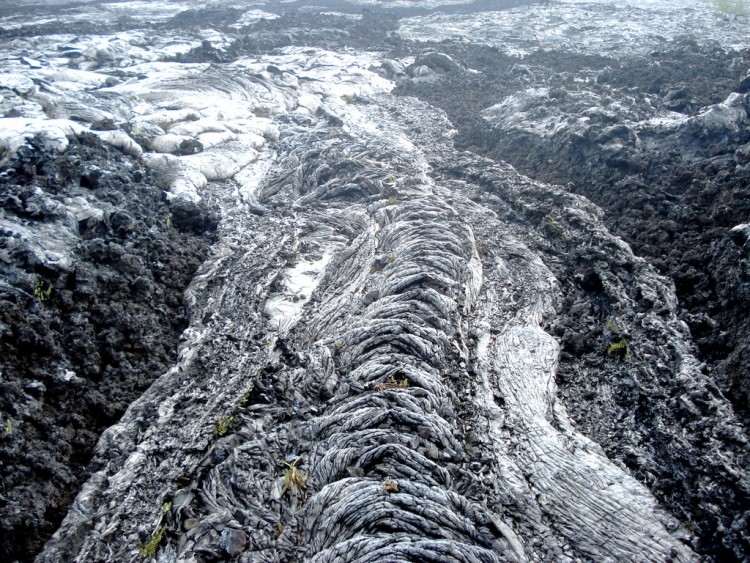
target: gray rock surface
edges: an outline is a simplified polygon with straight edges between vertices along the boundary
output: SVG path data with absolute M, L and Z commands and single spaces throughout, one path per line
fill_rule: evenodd
M 442 15 L 405 19 L 371 10 L 360 17 L 296 11 L 261 20 L 244 8 L 153 5 L 148 6 L 161 33 L 139 19 L 94 23 L 69 15 L 77 36 L 53 37 L 44 19 L 26 26 L 10 15 L 2 38 L 9 54 L 0 103 L 18 103 L 17 114 L 0 120 L 3 166 L 0 258 L 6 266 L 0 286 L 3 414 L 9 426 L 2 438 L 2 548 L 9 558 L 39 561 L 320 561 L 691 561 L 746 556 L 750 475 L 746 427 L 704 366 L 676 298 L 674 282 L 609 230 L 603 209 L 563 186 L 532 180 L 501 160 L 457 148 L 451 114 L 411 96 L 393 96 L 393 89 L 441 92 L 456 79 L 475 79 L 470 48 L 448 51 L 412 40 L 446 22 Z M 517 56 L 534 44 L 517 36 L 508 75 L 526 85 L 473 116 L 492 126 L 543 138 L 597 132 L 600 158 L 616 158 L 641 141 L 639 123 L 657 116 L 637 103 L 614 108 L 603 94 L 542 87 L 539 67 Z M 611 50 L 628 50 L 627 37 L 687 25 L 702 12 L 659 5 L 643 13 L 629 3 L 615 11 L 599 0 L 528 9 L 535 25 L 551 25 L 557 16 L 589 10 L 599 29 L 611 24 L 624 9 L 642 26 L 612 39 Z M 663 133 L 712 138 L 747 126 L 746 100 L 738 93 Z M 53 504 L 66 517 L 43 547 L 23 537 L 34 529 L 50 534 L 49 506 L 67 484 L 76 499 Z M 736 220 L 730 241 L 733 252 L 743 252 L 747 224 Z M 519 19 L 519 10 L 487 16 L 500 29 Z M 675 86 L 662 97 L 671 105 L 693 99 Z M 477 23 L 468 16 L 454 20 L 461 34 Z M 36 472 L 56 468 L 49 486 Z M 43 432 L 52 433 L 48 451 L 41 442 Z M 581 35 L 574 25 L 563 45 Z M 715 30 L 737 31 L 719 19 Z M 581 120 L 556 123 L 572 112 Z
M 535 249 L 547 235 L 544 226 L 530 228 L 528 217 L 554 215 L 569 245 L 608 249 L 593 265 L 621 315 L 619 323 L 631 322 L 630 283 L 651 300 L 629 333 L 633 338 L 643 329 L 679 359 L 668 367 L 656 356 L 637 359 L 645 375 L 656 369 L 702 393 L 708 384 L 692 358 L 688 334 L 678 320 L 671 286 L 602 226 L 600 212 L 587 201 L 520 177 L 511 169 L 453 150 L 444 116 L 421 103 L 379 95 L 360 106 L 324 100 L 317 117 L 282 124 L 276 159 L 256 195 L 269 214 L 249 216 L 221 184 L 203 195 L 225 211 L 221 239 L 189 290 L 194 322 L 186 332 L 179 363 L 155 383 L 101 439 L 94 463 L 100 466 L 39 560 L 138 558 L 136 550 L 161 522 L 170 530 L 162 549 L 168 558 L 187 561 L 201 554 L 220 554 L 230 530 L 241 526 L 249 535 L 244 560 L 366 561 L 401 557 L 488 561 L 542 559 L 698 559 L 688 546 L 689 530 L 661 509 L 649 491 L 574 428 L 554 384 L 560 345 L 548 332 L 562 305 L 560 283 Z M 440 179 L 430 162 L 453 163 L 444 171 L 481 177 L 481 183 Z M 740 433 L 727 404 L 721 402 L 721 423 Z M 742 462 L 724 451 L 727 472 Z M 514 205 L 518 223 L 497 214 Z

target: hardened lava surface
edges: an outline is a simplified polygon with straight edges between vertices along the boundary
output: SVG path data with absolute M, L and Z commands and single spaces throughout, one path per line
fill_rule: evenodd
M 570 0 L 531 6 L 397 0 L 376 5 L 330 1 L 324 10 L 304 2 L 204 5 L 189 2 L 32 5 L 0 10 L 4 58 L 0 81 L 0 261 L 1 559 L 12 561 L 605 561 L 718 561 L 747 559 L 750 488 L 742 347 L 747 294 L 747 44 L 742 21 L 685 1 L 640 3 Z M 700 22 L 702 37 L 687 37 Z

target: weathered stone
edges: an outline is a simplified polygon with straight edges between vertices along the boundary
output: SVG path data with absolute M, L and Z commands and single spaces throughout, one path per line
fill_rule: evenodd
M 20 117 L 45 104 L 44 111 L 77 117 L 52 129 L 41 109 L 30 127 L 26 120 L 1 123 L 11 165 L 0 177 L 3 463 L 21 461 L 9 487 L 3 481 L 2 558 L 24 560 L 15 542 L 29 515 L 45 515 L 38 528 L 50 531 L 60 488 L 75 482 L 65 468 L 73 461 L 93 475 L 37 561 L 130 561 L 155 547 L 155 559 L 260 561 L 482 561 L 747 559 L 747 432 L 695 354 L 720 344 L 724 311 L 739 311 L 747 286 L 745 253 L 729 241 L 731 226 L 747 223 L 745 168 L 731 155 L 746 142 L 746 98 L 726 94 L 746 56 L 701 41 L 655 40 L 704 9 L 587 3 L 587 26 L 556 29 L 576 4 L 467 16 L 471 32 L 435 53 L 399 36 L 444 20 L 448 34 L 462 29 L 458 13 L 399 21 L 373 10 L 360 19 L 303 10 L 252 24 L 251 33 L 227 32 L 227 25 L 248 26 L 240 8 L 184 10 L 163 34 L 139 31 L 133 42 L 99 22 L 70 23 L 76 42 L 23 72 L 47 74 L 30 93 L 39 104 L 6 89 L 5 108 L 18 103 Z M 641 229 L 650 257 L 662 266 L 698 232 L 728 274 L 712 278 L 702 251 L 684 251 L 679 268 L 659 271 L 617 237 L 631 225 L 611 221 L 630 208 L 647 219 Z M 550 176 L 572 169 L 609 215 L 573 190 L 521 176 L 503 160 Z M 600 27 L 635 17 L 662 51 L 623 56 L 641 47 Z M 410 62 L 421 54 L 393 97 L 376 52 Z M 715 290 L 727 303 L 685 318 L 672 280 L 681 294 L 710 301 Z M 116 115 L 122 131 L 87 134 L 88 115 Z M 49 37 L 4 43 L 10 64 Z M 523 33 L 492 33 L 523 13 Z M 706 29 L 736 39 L 734 19 Z M 3 29 L 3 38 L 52 28 Z M 174 41 L 198 46 L 174 57 Z M 98 93 L 109 74 L 123 83 Z M 166 152 L 141 154 L 130 142 Z M 664 110 L 679 102 L 684 116 Z
M 247 542 L 247 535 L 243 530 L 228 529 L 224 529 L 221 534 L 220 547 L 231 557 L 237 557 L 245 550 Z

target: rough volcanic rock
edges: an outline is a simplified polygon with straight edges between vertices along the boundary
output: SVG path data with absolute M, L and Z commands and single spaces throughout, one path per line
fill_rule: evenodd
M 509 168 L 453 151 L 442 115 L 418 103 L 376 95 L 358 108 L 337 98 L 323 98 L 317 117 L 281 125 L 280 155 L 256 196 L 269 211 L 265 216 L 249 216 L 240 201 L 222 225 L 227 235 L 192 287 L 193 321 L 178 365 L 136 401 L 121 422 L 105 433 L 93 465 L 99 468 L 40 560 L 117 558 L 131 561 L 133 548 L 155 538 L 168 558 L 222 557 L 238 529 L 249 533 L 242 560 L 366 561 L 384 559 L 522 561 L 532 557 L 600 557 L 694 560 L 683 525 L 660 508 L 647 490 L 573 427 L 554 389 L 559 343 L 546 331 L 563 305 L 559 282 L 529 244 L 542 248 L 550 235 L 541 219 L 554 213 L 575 247 L 587 239 L 597 251 L 580 257 L 581 264 L 598 272 L 602 291 L 623 310 L 618 321 L 646 342 L 664 341 L 664 353 L 679 358 L 669 372 L 703 395 L 707 381 L 690 355 L 667 283 L 602 227 L 597 209 L 586 201 L 520 177 Z M 739 432 L 730 407 L 719 399 L 711 431 Z M 659 358 L 654 355 L 638 368 L 644 385 L 656 385 Z M 630 283 L 652 300 L 635 325 Z M 742 474 L 742 460 L 731 455 L 713 476 Z M 646 453 L 651 446 L 629 426 L 628 442 Z M 600 264 L 605 247 L 622 278 Z M 674 446 L 683 424 L 675 420 L 667 441 Z M 97 529 L 115 531 L 105 548 Z M 228 203 L 232 193 L 219 188 L 213 194 Z M 142 500 L 119 503 L 135 489 Z M 429 162 L 446 164 L 443 179 Z M 102 514 L 88 508 L 103 505 L 117 507 Z M 726 448 L 712 438 L 704 447 Z M 113 463 L 112 451 L 129 452 Z
M 120 21 L 121 4 L 98 5 L 114 21 L 91 21 L 86 5 L 52 7 L 81 34 L 57 37 L 41 6 L 1 17 L 7 71 L 0 76 L 1 239 L 0 336 L 2 344 L 2 548 L 4 557 L 40 561 L 418 561 L 743 560 L 749 556 L 750 484 L 747 427 L 734 410 L 743 400 L 748 261 L 746 40 L 742 23 L 685 0 L 647 3 L 578 0 L 478 14 L 506 3 L 393 2 L 394 12 L 331 0 L 323 11 L 304 2 L 219 7 L 151 3 Z M 684 39 L 699 21 L 705 35 Z
M 587 196 L 607 210 L 613 226 L 642 255 L 649 257 L 661 272 L 673 278 L 684 315 L 719 387 L 745 412 L 750 404 L 747 357 L 743 346 L 748 336 L 748 288 L 745 269 L 729 239 L 729 230 L 750 216 L 746 188 L 750 179 L 742 155 L 748 140 L 748 97 L 733 93 L 737 69 L 750 65 L 750 55 L 713 48 L 709 52 L 688 41 L 672 51 L 655 55 L 648 60 L 618 62 L 618 72 L 613 61 L 596 78 L 596 84 L 583 92 L 566 78 L 547 79 L 550 71 L 535 71 L 545 81 L 538 85 L 517 83 L 518 93 L 508 94 L 501 104 L 487 108 L 482 120 L 463 120 L 467 97 L 443 96 L 441 87 L 424 88 L 423 97 L 445 108 L 461 126 L 458 142 L 505 160 L 540 180 L 569 184 L 572 190 Z M 667 91 L 671 81 L 681 83 L 685 78 L 671 68 L 710 68 L 713 80 L 690 82 L 692 104 L 680 108 L 687 116 L 672 114 L 664 121 L 658 121 L 665 110 L 674 111 L 673 97 L 652 98 L 658 92 L 647 79 L 636 96 L 632 95 L 640 76 L 650 76 Z M 475 76 L 457 76 L 442 86 L 451 91 L 488 91 Z M 582 69 L 572 60 L 566 74 L 591 73 L 590 67 Z M 489 102 L 486 93 L 476 103 L 480 106 Z M 493 73 L 491 80 L 500 82 L 505 78 Z M 709 109 L 698 109 L 713 102 Z
M 510 163 L 537 179 L 566 185 L 570 191 L 585 195 L 604 209 L 611 228 L 674 282 L 681 313 L 699 349 L 700 369 L 714 381 L 713 396 L 728 396 L 746 418 L 748 410 L 748 298 L 750 291 L 747 260 L 740 234 L 750 212 L 747 195 L 748 171 L 743 155 L 748 139 L 748 99 L 741 92 L 741 78 L 750 64 L 749 53 L 681 38 L 647 54 L 629 52 L 604 57 L 590 52 L 566 53 L 531 50 L 522 60 L 494 46 L 439 46 L 477 72 L 454 71 L 430 86 L 406 80 L 399 84 L 400 93 L 415 95 L 445 110 L 458 129 L 457 144 Z M 628 352 L 622 374 L 610 373 L 613 396 L 607 400 L 598 378 L 589 376 L 606 348 L 610 360 L 623 352 L 610 346 L 634 342 L 633 334 L 615 321 L 612 306 L 582 305 L 604 289 L 598 272 L 580 262 L 582 249 L 564 241 L 575 260 L 564 272 L 553 268 L 564 286 L 570 311 L 554 329 L 563 346 L 559 378 L 566 404 L 587 434 L 603 445 L 608 454 L 622 461 L 702 536 L 701 549 L 720 558 L 742 558 L 747 545 L 734 531 L 743 527 L 746 485 L 728 482 L 716 489 L 729 494 L 721 499 L 700 493 L 700 479 L 712 470 L 693 472 L 695 442 L 665 445 L 653 433 L 668 418 L 700 420 L 710 401 L 705 397 L 696 403 L 675 389 L 670 401 L 639 405 L 647 396 L 636 391 L 642 380 L 633 377 Z M 622 427 L 610 427 L 598 414 L 622 408 L 622 418 L 634 409 L 639 420 L 647 424 L 639 439 L 655 440 L 648 455 L 630 450 Z M 714 509 L 714 500 L 723 506 L 734 506 L 740 516 L 735 520 Z M 744 443 L 746 430 L 717 437 L 720 441 Z M 549 235 L 563 239 L 565 228 L 545 222 Z
M 3 391 L 0 397 L 4 428 L 0 445 L 2 534 L 0 548 L 3 560 L 23 559 L 38 550 L 60 522 L 87 473 L 86 469 L 99 434 L 123 415 L 129 404 L 174 362 L 178 335 L 186 325 L 181 295 L 206 253 L 208 239 L 195 236 L 210 234 L 216 225 L 205 215 L 177 206 L 173 229 L 167 226 L 170 210 L 163 200 L 163 188 L 155 178 L 130 158 L 101 143 L 95 136 L 85 135 L 74 140 L 63 153 L 50 152 L 34 141 L 7 163 L 0 178 L 0 260 L 3 269 L 0 284 L 0 371 Z

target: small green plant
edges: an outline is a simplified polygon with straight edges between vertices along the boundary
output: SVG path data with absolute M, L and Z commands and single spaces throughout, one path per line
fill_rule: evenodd
M 354 95 L 349 94 L 345 94 L 341 96 L 341 98 L 345 103 L 350 104 L 354 103 L 356 100 L 356 96 Z
M 746 0 L 712 0 L 712 4 L 715 10 L 725 13 L 735 15 L 750 15 L 750 1 Z
M 42 280 L 38 280 L 35 286 L 33 293 L 40 301 L 44 302 L 48 301 L 51 297 L 52 291 L 53 289 L 51 285 L 47 286 L 47 289 L 44 288 L 45 284 Z
M 387 259 L 389 263 L 394 263 L 396 259 L 396 254 L 394 253 L 390 253 L 387 255 Z
M 233 414 L 228 416 L 219 416 L 217 422 L 216 426 L 213 431 L 214 435 L 217 437 L 221 437 L 226 435 L 231 427 L 236 423 L 236 418 Z
M 154 556 L 164 536 L 166 529 L 166 525 L 164 521 L 167 514 L 172 508 L 172 503 L 168 501 L 163 503 L 161 509 L 161 513 L 158 524 L 149 541 L 143 544 L 139 548 L 139 553 L 144 558 L 148 558 Z
M 393 493 L 399 492 L 398 483 L 390 478 L 386 478 L 383 483 L 383 491 L 388 494 Z
M 397 201 L 397 196 L 395 195 L 390 195 L 387 200 L 387 204 L 390 206 L 396 205 Z
M 544 228 L 547 233 L 554 238 L 560 239 L 563 238 L 563 232 L 557 223 L 553 219 L 548 217 L 544 221 Z
M 5 430 L 6 435 L 11 435 L 13 431 L 12 422 L 10 418 L 8 417 L 6 421 Z
M 337 356 L 344 348 L 344 342 L 339 340 L 334 343 L 334 351 Z
M 306 483 L 308 476 L 307 474 L 299 470 L 298 466 L 303 457 L 299 455 L 294 462 L 290 463 L 286 461 L 282 461 L 281 464 L 287 468 L 284 477 L 283 485 L 281 491 L 282 498 L 286 493 L 299 492 L 304 500 L 305 495 Z
M 381 391 L 391 389 L 403 389 L 407 388 L 409 383 L 407 378 L 402 379 L 404 380 L 398 381 L 392 376 L 389 381 L 377 383 L 372 387 L 377 391 Z
M 173 227 L 173 224 L 171 216 L 167 216 L 166 221 L 166 227 L 169 229 Z
M 622 355 L 627 355 L 629 348 L 629 340 L 625 339 L 622 339 L 617 342 L 610 344 L 607 349 L 606 352 L 608 356 L 618 353 Z
M 155 530 L 150 540 L 144 544 L 140 546 L 139 551 L 141 557 L 146 558 L 154 556 L 163 538 L 166 527 L 164 524 L 160 524 Z

